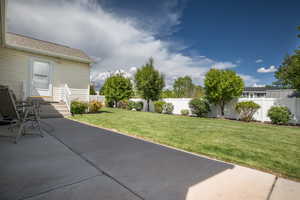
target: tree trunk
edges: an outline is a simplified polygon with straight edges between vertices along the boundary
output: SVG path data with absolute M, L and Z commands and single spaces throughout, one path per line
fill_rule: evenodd
M 224 114 L 225 103 L 223 102 L 220 103 L 221 114 L 221 118 L 224 118 L 225 112 Z
M 149 113 L 150 109 L 150 104 L 149 106 L 150 102 L 151 101 L 147 100 L 147 110 Z

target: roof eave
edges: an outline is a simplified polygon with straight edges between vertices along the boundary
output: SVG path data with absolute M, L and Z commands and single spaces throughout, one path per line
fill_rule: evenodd
M 24 51 L 37 54 L 49 56 L 65 59 L 73 61 L 75 61 L 88 64 L 92 64 L 93 62 L 92 60 L 88 59 L 79 58 L 77 57 L 64 55 L 47 51 L 41 50 L 39 50 L 22 46 L 9 44 L 5 44 L 6 47 L 9 48 Z

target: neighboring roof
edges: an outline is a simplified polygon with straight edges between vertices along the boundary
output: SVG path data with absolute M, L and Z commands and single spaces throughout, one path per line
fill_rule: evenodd
M 267 90 L 266 87 L 246 87 L 245 86 L 244 91 L 266 91 Z
M 50 56 L 58 57 L 75 61 L 87 63 L 91 63 L 94 61 L 82 51 L 81 50 L 58 44 L 46 41 L 41 40 L 26 36 L 18 34 L 12 33 L 6 33 L 6 46 L 17 49 Z

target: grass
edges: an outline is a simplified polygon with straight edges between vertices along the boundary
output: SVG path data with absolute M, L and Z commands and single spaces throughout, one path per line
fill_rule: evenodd
M 102 113 L 96 114 L 77 115 L 70 118 L 102 127 L 113 129 L 135 136 L 141 137 L 152 141 L 182 149 L 188 151 L 247 166 L 270 172 L 283 177 L 287 177 L 299 181 L 300 179 L 300 127 L 277 126 L 258 123 L 248 123 L 222 119 L 189 117 L 170 115 L 151 113 L 131 111 L 109 108 L 104 108 Z

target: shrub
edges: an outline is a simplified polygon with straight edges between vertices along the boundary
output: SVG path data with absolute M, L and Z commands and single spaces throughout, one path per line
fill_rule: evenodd
M 136 103 L 135 101 L 129 100 L 128 103 L 128 108 L 127 106 L 128 110 L 132 110 L 135 109 Z
M 123 109 L 128 109 L 128 100 L 122 100 L 118 102 L 118 106 L 116 107 Z
M 187 109 L 182 109 L 181 111 L 181 115 L 188 116 L 189 114 L 189 110 Z
M 172 114 L 172 113 L 174 109 L 174 105 L 171 103 L 165 103 L 163 106 L 163 113 L 168 114 Z
M 90 102 L 89 105 L 89 112 L 94 113 L 99 112 L 102 107 L 102 102 L 94 100 Z
M 290 111 L 287 107 L 283 106 L 272 106 L 268 111 L 268 116 L 271 120 L 273 124 L 286 124 L 291 120 L 292 116 L 292 115 Z
M 160 113 L 164 112 L 163 111 L 163 105 L 167 102 L 161 101 L 158 101 L 154 102 L 154 108 L 155 112 Z
M 114 102 L 110 100 L 105 99 L 105 106 L 108 107 L 114 107 Z
M 72 101 L 71 106 L 71 113 L 74 114 L 82 114 L 86 113 L 86 112 L 88 108 L 88 103 L 79 101 Z
M 252 101 L 243 101 L 245 102 L 240 102 L 236 104 L 235 109 L 239 114 L 240 118 L 242 121 L 246 121 L 248 122 L 252 120 L 255 113 L 260 107 L 261 106 Z
M 135 102 L 135 109 L 138 111 L 144 110 L 143 109 L 144 104 L 143 101 L 137 101 L 139 102 Z
M 205 116 L 210 110 L 209 104 L 207 100 L 204 98 L 196 98 L 192 99 L 189 103 L 189 106 L 191 110 L 192 114 L 197 115 L 195 116 L 201 117 Z

